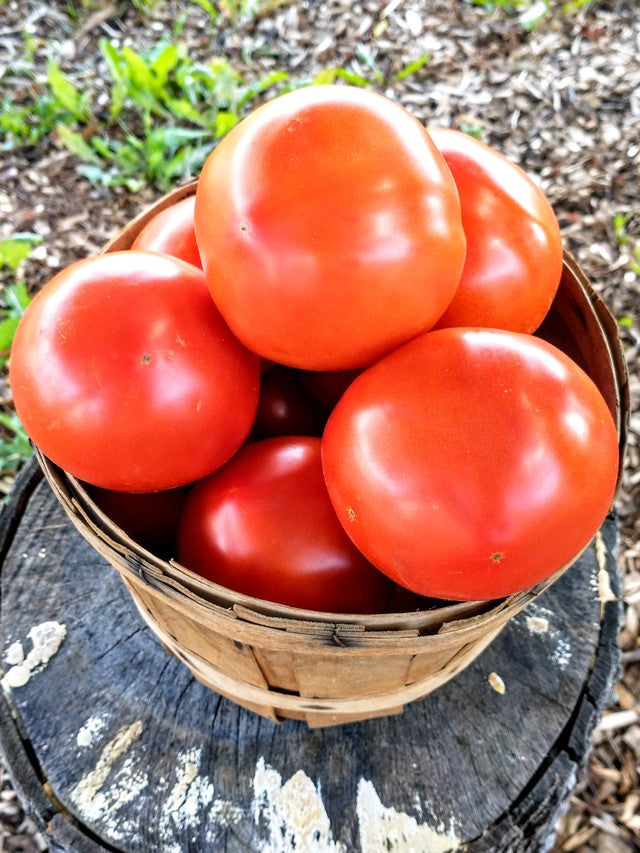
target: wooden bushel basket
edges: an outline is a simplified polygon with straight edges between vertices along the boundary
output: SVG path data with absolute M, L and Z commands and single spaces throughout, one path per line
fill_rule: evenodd
M 572 564 L 563 567 L 545 582 L 499 601 L 455 603 L 404 613 L 349 615 L 300 610 L 240 594 L 203 579 L 171 560 L 164 560 L 139 545 L 99 509 L 81 483 L 36 451 L 49 484 L 79 532 L 118 570 L 143 618 L 168 651 L 185 663 L 200 682 L 249 709 L 276 721 L 286 718 L 303 720 L 314 727 L 348 722 L 401 712 L 405 704 L 423 697 L 459 673 L 496 637 L 509 620 L 537 597 Z M 561 285 L 548 316 L 537 334 L 555 344 L 581 365 L 599 386 L 618 428 L 621 467 L 629 405 L 626 368 L 613 319 L 571 256 L 565 255 Z M 139 231 L 153 215 L 195 191 L 195 183 L 170 193 L 127 225 L 103 250 L 107 252 L 129 248 Z

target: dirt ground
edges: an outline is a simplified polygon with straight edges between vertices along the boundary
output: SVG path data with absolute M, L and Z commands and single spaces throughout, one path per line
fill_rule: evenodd
M 624 622 L 621 636 L 622 672 L 610 705 L 595 735 L 590 762 L 578 785 L 557 835 L 556 849 L 620 853 L 640 848 L 640 708 L 638 701 L 640 686 L 640 249 L 640 18 L 635 0 L 578 4 L 550 2 L 551 10 L 531 31 L 524 30 L 518 15 L 484 9 L 459 0 L 421 0 L 298 2 L 279 4 L 237 27 L 212 26 L 203 10 L 188 2 L 159 2 L 146 18 L 127 3 L 68 4 L 65 0 L 7 0 L 0 11 L 0 93 L 21 102 L 32 83 L 26 74 L 23 85 L 6 92 L 3 74 L 22 52 L 24 32 L 62 59 L 64 70 L 81 85 L 89 78 L 99 87 L 104 71 L 99 58 L 98 39 L 105 36 L 118 44 L 149 45 L 169 30 L 179 13 L 188 12 L 180 38 L 194 57 L 223 56 L 251 79 L 283 67 L 297 80 L 326 67 L 341 66 L 369 76 L 375 69 L 379 88 L 397 99 L 428 125 L 472 129 L 521 166 L 544 188 L 562 227 L 564 241 L 617 319 L 630 373 L 631 413 L 625 472 L 617 503 L 621 532 L 620 563 L 624 592 Z M 32 291 L 41 286 L 54 272 L 74 260 L 94 253 L 118 228 L 161 192 L 150 187 L 137 194 L 93 185 L 78 173 L 78 160 L 61 146 L 53 133 L 34 147 L 12 150 L 0 148 L 0 239 L 18 231 L 35 231 L 44 239 L 24 268 Z M 0 769 L 0 851 L 45 850 L 44 843 L 25 817 L 4 771 Z M 397 82 L 395 72 L 427 53 L 431 57 L 415 74 Z M 0 385 L 0 405 L 10 408 L 8 387 Z M 76 21 L 69 18 L 70 7 L 80 10 Z

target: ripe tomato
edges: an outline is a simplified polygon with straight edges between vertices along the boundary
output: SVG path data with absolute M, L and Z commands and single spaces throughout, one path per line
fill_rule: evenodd
M 321 436 L 326 421 L 327 415 L 316 401 L 309 396 L 302 382 L 300 371 L 280 365 L 274 365 L 262 375 L 258 409 L 252 435 L 263 438 L 287 435 L 292 436 Z
M 215 582 L 239 592 L 301 608 L 337 612 L 377 612 L 384 609 L 391 589 L 389 580 L 369 564 L 352 543 L 342 528 L 330 503 L 322 473 L 319 439 L 310 437 L 278 437 L 246 445 L 221 469 L 195 486 L 186 503 L 178 532 L 178 557 L 183 565 Z
M 552 208 L 543 193 L 520 167 L 486 144 L 466 134 L 450 129 L 430 130 L 433 140 L 443 155 L 453 175 L 460 196 L 463 224 L 467 239 L 467 255 L 459 286 L 453 300 L 438 322 L 436 328 L 458 326 L 485 326 L 530 333 L 538 327 L 550 307 L 559 284 L 562 270 L 562 246 L 560 230 Z
M 362 373 L 347 390 L 330 417 L 323 438 L 323 467 L 330 496 L 339 518 L 352 539 L 371 562 L 403 586 L 422 595 L 459 600 L 490 599 L 505 596 L 544 579 L 575 557 L 594 535 L 611 505 L 616 481 L 618 450 L 616 429 L 607 406 L 592 380 L 560 350 L 529 335 L 497 330 L 456 328 L 433 331 L 413 340 Z
M 275 361 L 297 367 L 330 370 L 363 366 L 433 325 L 454 296 L 464 261 L 465 243 L 456 188 L 446 165 L 423 126 L 401 106 L 374 92 L 343 86 L 313 86 L 287 93 L 258 108 L 231 131 L 207 159 L 200 176 L 196 199 L 195 226 L 207 281 L 219 309 L 235 333 L 251 349 Z
M 195 195 L 192 195 L 163 210 L 152 218 L 139 233 L 132 245 L 132 249 L 164 253 L 176 257 L 201 268 L 202 264 L 196 240 L 194 222 Z
M 340 371 L 301 371 L 303 384 L 312 398 L 318 402 L 326 411 L 331 411 L 349 385 L 361 371 L 356 369 Z
M 30 437 L 51 460 L 84 481 L 113 490 L 137 492 L 169 489 L 201 478 L 226 461 L 244 441 L 256 414 L 259 386 L 259 359 L 238 342 L 225 324 L 210 298 L 201 269 L 169 256 L 136 251 L 122 251 L 76 262 L 57 275 L 37 294 L 21 320 L 13 344 L 10 367 L 11 388 L 17 413 Z

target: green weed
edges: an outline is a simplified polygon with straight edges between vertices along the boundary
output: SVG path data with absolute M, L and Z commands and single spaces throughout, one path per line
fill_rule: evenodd
M 11 347 L 17 326 L 30 300 L 26 284 L 18 275 L 20 267 L 29 255 L 34 245 L 40 242 L 40 236 L 27 232 L 22 232 L 0 241 L 0 271 L 8 282 L 3 285 L 0 300 L 0 372 L 5 373 Z M 32 453 L 30 442 L 15 412 L 7 407 L 0 411 L 0 477 L 13 476 L 20 466 Z M 0 480 L 0 491 L 6 491 L 4 483 Z
M 636 276 L 640 277 L 640 241 L 637 242 L 633 241 L 627 230 L 627 226 L 631 218 L 631 213 L 618 213 L 613 216 L 612 223 L 613 235 L 620 249 L 623 249 L 628 257 L 628 264 L 629 268 Z
M 275 70 L 259 80 L 249 82 L 224 59 L 216 58 L 207 63 L 194 63 L 179 45 L 162 41 L 148 51 L 138 52 L 126 46 L 119 49 L 105 39 L 100 47 L 112 79 L 108 123 L 88 138 L 79 131 L 60 124 L 57 129 L 59 141 L 84 163 L 81 171 L 90 181 L 107 186 L 124 186 L 135 193 L 147 182 L 166 190 L 177 182 L 197 173 L 216 142 L 238 122 L 248 107 L 264 92 L 270 89 L 279 92 L 288 82 L 288 73 Z
M 384 71 L 377 62 L 374 54 L 369 47 L 363 44 L 357 44 L 354 53 L 354 60 L 349 67 L 339 66 L 329 67 L 318 72 L 310 83 L 315 85 L 324 84 L 331 84 L 341 81 L 351 85 L 366 88 L 382 88 L 393 83 L 404 81 L 418 72 L 431 60 L 431 54 L 424 54 L 413 60 L 409 61 L 393 74 Z
M 4 97 L 0 103 L 0 149 L 9 150 L 22 146 L 33 146 L 55 129 L 61 122 L 86 121 L 90 113 L 91 92 L 80 93 L 52 59 L 47 64 L 46 86 L 32 82 L 31 97 L 26 97 L 24 105 L 15 105 L 13 93 Z M 8 79 L 6 88 L 11 88 L 12 84 Z
M 40 242 L 39 236 L 29 232 L 22 232 L 0 241 L 0 270 L 6 273 L 9 280 L 3 287 L 0 299 L 0 369 L 4 369 L 7 363 L 12 342 L 19 321 L 30 300 L 25 282 L 17 276 L 18 270 L 23 262 L 29 255 L 34 245 Z
M 0 473 L 3 477 L 14 475 L 20 467 L 33 453 L 33 449 L 25 431 L 15 412 L 0 412 Z M 0 489 L 5 492 L 4 485 L 0 482 Z

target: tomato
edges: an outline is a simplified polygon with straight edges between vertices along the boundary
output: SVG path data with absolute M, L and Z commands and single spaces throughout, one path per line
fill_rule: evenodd
M 166 208 L 152 218 L 140 232 L 134 241 L 131 248 L 135 250 L 142 250 L 169 254 L 201 268 L 202 264 L 196 240 L 194 222 L 195 195 L 192 195 Z
M 328 411 L 332 410 L 346 389 L 361 371 L 355 369 L 340 371 L 303 371 L 301 375 L 303 384 L 312 398 Z
M 454 298 L 435 328 L 458 326 L 485 326 L 530 333 L 538 327 L 551 305 L 560 281 L 563 255 L 560 229 L 551 206 L 542 192 L 520 167 L 486 144 L 466 134 L 451 129 L 437 129 L 429 131 L 452 172 L 460 196 L 463 224 L 467 239 L 467 255 L 459 286 Z
M 134 494 L 103 489 L 88 485 L 88 490 L 96 505 L 134 540 L 156 555 L 170 557 L 175 557 L 178 524 L 188 493 L 188 486 L 162 491 Z
M 327 416 L 321 407 L 307 393 L 298 370 L 275 364 L 262 376 L 259 403 L 253 432 L 262 438 L 286 435 L 292 436 L 301 435 L 321 436 Z
M 312 86 L 285 94 L 261 106 L 235 127 L 209 156 L 201 172 L 196 196 L 195 227 L 207 280 L 217 306 L 234 332 L 252 350 L 279 363 L 317 370 L 338 370 L 366 365 L 403 342 L 431 327 L 449 304 L 457 287 L 466 250 L 457 191 L 446 164 L 422 125 L 401 106 L 377 93 L 348 86 Z
M 18 325 L 11 354 L 10 381 L 16 410 L 29 436 L 50 459 L 80 479 L 112 490 L 138 492 L 169 489 L 203 477 L 227 460 L 243 442 L 256 415 L 259 387 L 259 360 L 233 337 L 210 298 L 201 269 L 166 255 L 127 250 L 76 262 L 55 276 L 35 297 Z
M 391 589 L 388 579 L 369 564 L 351 542 L 341 526 L 330 503 L 323 477 L 320 454 L 320 439 L 311 437 L 278 437 L 246 445 L 222 468 L 195 486 L 186 503 L 178 532 L 178 557 L 183 565 L 215 582 L 244 594 L 301 608 L 335 612 L 377 612 L 384 609 Z
M 413 340 L 362 373 L 347 390 L 329 418 L 322 442 L 323 468 L 332 503 L 349 536 L 371 562 L 403 586 L 422 595 L 455 600 L 493 599 L 515 592 L 543 580 L 576 556 L 588 543 L 607 514 L 614 494 L 618 462 L 617 432 L 611 414 L 592 380 L 560 350 L 530 335 L 499 330 L 458 328 L 433 331 Z

